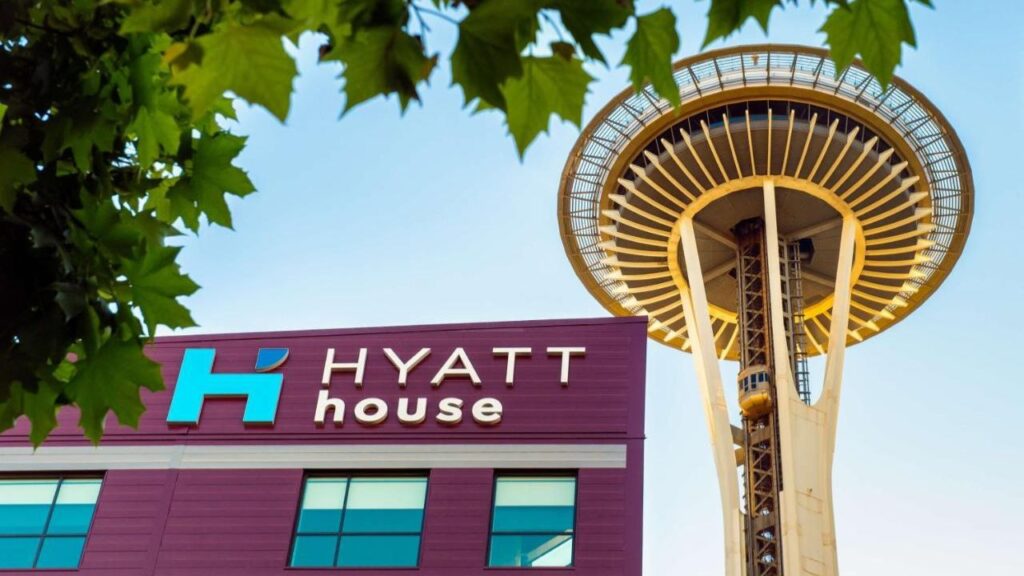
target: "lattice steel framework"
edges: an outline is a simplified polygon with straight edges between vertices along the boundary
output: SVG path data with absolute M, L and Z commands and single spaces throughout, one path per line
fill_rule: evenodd
M 768 335 L 770 320 L 767 285 L 765 243 L 763 222 L 758 219 L 739 223 L 735 230 L 737 241 L 737 274 L 741 332 L 740 344 L 741 356 L 741 370 L 760 365 L 766 366 L 769 377 L 769 395 L 772 407 L 767 412 L 743 418 L 743 442 L 746 514 L 746 560 L 748 576 L 779 576 L 782 572 L 782 555 L 780 518 L 778 503 L 782 480 L 780 471 L 777 420 L 774 362 Z

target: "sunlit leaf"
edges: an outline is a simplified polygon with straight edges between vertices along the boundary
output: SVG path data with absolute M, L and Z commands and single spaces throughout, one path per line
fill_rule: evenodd
M 122 270 L 130 285 L 132 303 L 140 309 L 150 334 L 153 334 L 157 325 L 161 324 L 170 328 L 180 328 L 196 325 L 188 309 L 176 299 L 193 294 L 200 287 L 181 271 L 175 260 L 181 247 L 149 246 L 141 258 L 124 260 Z
M 632 2 L 625 2 L 621 0 L 556 0 L 549 5 L 559 11 L 561 21 L 579 45 L 584 55 L 600 62 L 605 62 L 604 56 L 594 41 L 593 35 L 607 35 L 613 30 L 623 27 L 632 13 Z
M 263 106 L 283 122 L 287 118 L 292 90 L 292 82 L 297 73 L 295 62 L 285 51 L 280 31 L 272 26 L 255 25 L 232 25 L 203 36 L 196 41 L 202 52 L 201 61 L 174 72 L 173 83 L 185 86 L 185 96 L 192 108 L 194 118 L 199 118 L 209 111 L 223 94 L 229 90 L 251 103 Z
M 883 86 L 887 86 L 901 60 L 902 43 L 916 47 L 915 35 L 904 0 L 851 0 L 846 8 L 840 7 L 834 9 L 821 29 L 827 36 L 831 54 L 838 72 L 848 67 L 856 56 L 860 56 L 866 69 L 875 76 Z
M 244 171 L 233 165 L 233 161 L 243 148 L 246 138 L 223 133 L 209 138 L 200 139 L 196 145 L 192 163 L 191 175 L 180 179 L 168 193 L 168 197 L 179 197 L 195 203 L 199 211 L 207 216 L 209 222 L 230 228 L 232 224 L 231 214 L 226 202 L 225 195 L 230 194 L 241 197 L 253 192 L 255 188 Z
M 663 8 L 654 12 L 638 17 L 636 29 L 628 44 L 621 64 L 630 66 L 630 78 L 635 89 L 641 90 L 646 82 L 650 82 L 659 95 L 665 98 L 675 105 L 680 104 L 680 95 L 672 73 L 672 56 L 679 47 L 679 38 L 675 28 L 676 18 L 668 8 Z
M 397 94 L 403 110 L 411 100 L 419 100 L 417 85 L 428 77 L 436 64 L 436 57 L 426 57 L 418 40 L 397 28 L 376 27 L 357 32 L 351 38 L 340 42 L 329 57 L 336 57 L 346 65 L 342 75 L 345 79 L 345 112 L 363 102 L 380 95 Z
M 523 74 L 520 52 L 525 42 L 532 41 L 537 25 L 537 9 L 531 2 L 499 0 L 481 4 L 468 15 L 459 25 L 459 38 L 451 58 L 452 82 L 461 86 L 467 104 L 478 98 L 499 109 L 505 109 L 505 102 L 500 86 L 507 78 Z
M 577 59 L 568 60 L 560 56 L 546 57 L 527 57 L 523 59 L 523 76 L 511 78 L 501 87 L 507 103 L 507 118 L 509 130 L 515 141 L 521 157 L 529 145 L 540 133 L 546 131 L 552 114 L 579 126 L 585 97 L 592 77 L 583 69 L 582 62 Z
M 158 364 L 147 358 L 140 343 L 135 341 L 123 341 L 115 335 L 108 338 L 82 365 L 66 387 L 67 393 L 80 410 L 79 424 L 88 438 L 97 444 L 103 434 L 107 412 L 113 411 L 120 423 L 127 426 L 137 427 L 139 418 L 145 409 L 140 398 L 140 387 L 154 391 L 163 390 L 163 381 Z
M 192 14 L 193 0 L 158 0 L 154 1 L 145 1 L 130 11 L 121 25 L 120 30 L 122 34 L 145 32 L 170 32 L 184 27 L 189 23 Z
M 781 0 L 711 0 L 709 10 L 707 14 L 708 20 L 707 32 L 702 44 L 704 48 L 717 39 L 727 37 L 735 31 L 739 30 L 749 18 L 754 18 L 763 30 L 767 33 L 770 15 L 773 9 L 782 4 Z

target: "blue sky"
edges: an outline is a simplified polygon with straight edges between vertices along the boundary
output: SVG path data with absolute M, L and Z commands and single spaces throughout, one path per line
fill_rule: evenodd
M 206 229 L 198 239 L 188 239 L 180 261 L 204 288 L 188 301 L 200 326 L 189 333 L 605 316 L 572 272 L 558 237 L 556 194 L 563 163 L 579 131 L 560 122 L 532 146 L 521 163 L 498 115 L 469 116 L 444 70 L 438 70 L 422 101 L 401 116 L 396 101 L 372 101 L 338 120 L 342 102 L 336 69 L 315 64 L 316 41 L 300 46 L 300 72 L 289 118 L 283 126 L 261 109 L 242 109 L 236 131 L 251 136 L 241 160 L 260 192 L 232 205 L 236 230 Z M 1024 343 L 1024 278 L 1019 219 L 1024 210 L 1018 141 L 1024 130 L 1024 24 L 1018 2 L 939 2 L 936 10 L 914 7 L 919 49 L 906 51 L 899 74 L 928 96 L 945 114 L 962 138 L 974 171 L 977 210 L 964 256 L 946 283 L 913 317 L 848 352 L 835 478 L 840 563 L 844 576 L 1022 574 L 1024 456 L 1017 416 L 1024 406 L 1024 390 L 1016 363 Z M 700 400 L 690 356 L 649 343 L 645 505 L 645 574 L 722 574 L 722 539 L 717 489 Z M 825 16 L 819 1 L 817 9 L 789 7 L 773 16 L 771 42 L 822 45 L 817 29 Z M 695 53 L 703 36 L 707 3 L 682 0 L 673 4 L 680 17 L 681 57 Z M 599 79 L 588 97 L 584 122 L 627 84 L 625 71 L 594 67 L 590 72 Z M 454 41 L 452 25 L 434 19 L 431 47 L 446 53 Z M 720 46 L 767 41 L 760 29 L 750 25 Z M 602 43 L 612 62 L 619 60 L 626 37 L 620 34 Z M 726 383 L 735 375 L 735 364 L 722 364 Z M 640 2 L 641 12 L 656 8 L 655 2 Z M 821 378 L 822 364 L 815 361 L 813 378 Z

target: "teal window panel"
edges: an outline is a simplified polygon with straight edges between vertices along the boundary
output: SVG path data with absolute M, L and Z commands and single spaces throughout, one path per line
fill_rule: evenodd
M 64 568 L 73 569 L 78 567 L 85 541 L 85 537 L 46 537 L 43 542 L 35 568 Z
M 560 532 L 573 531 L 575 508 L 571 506 L 520 506 L 500 507 L 496 506 L 494 511 L 493 530 L 497 532 L 525 532 L 529 531 L 548 532 Z
M 573 553 L 576 507 L 576 478 L 572 476 L 515 476 L 498 476 L 495 482 L 494 506 L 492 515 L 488 565 L 494 567 L 565 567 L 573 565 Z
M 300 536 L 295 538 L 290 565 L 294 567 L 330 567 L 334 566 L 338 539 L 337 535 L 323 536 Z
M 0 537 L 0 568 L 4 569 L 19 568 L 32 568 L 39 544 L 39 538 L 9 537 Z
M 0 504 L 0 535 L 12 535 L 43 534 L 45 527 L 46 521 L 51 505 L 12 505 Z
M 8 480 L 0 480 L 0 534 L 21 535 L 35 535 L 43 533 L 50 509 L 53 504 L 59 480 L 31 480 L 12 479 Z
M 56 504 L 54 508 L 46 534 L 70 535 L 83 534 L 87 532 L 93 516 L 95 506 L 90 504 Z
M 410 532 L 419 532 L 423 519 L 423 510 L 394 509 L 372 510 L 359 510 L 347 509 L 345 513 L 344 526 L 344 533 L 391 532 L 405 533 Z
M 416 567 L 418 562 L 427 486 L 426 477 L 355 477 L 308 478 L 305 483 L 290 563 L 294 567 L 331 566 L 354 567 Z
M 496 535 L 492 536 L 490 549 L 489 566 L 496 567 L 565 567 L 572 566 L 573 552 L 573 537 L 569 535 Z
M 342 535 L 337 566 L 354 568 L 389 567 L 415 567 L 418 563 L 420 540 L 420 535 Z
M 337 533 L 341 524 L 341 516 L 347 489 L 347 479 L 321 479 L 313 478 L 306 481 L 298 525 L 298 533 Z
M 341 510 L 301 510 L 298 526 L 298 533 L 336 533 L 341 523 Z
M 74 569 L 79 565 L 87 534 L 94 515 L 102 480 L 98 478 L 58 478 L 54 479 L 0 479 L 0 568 Z

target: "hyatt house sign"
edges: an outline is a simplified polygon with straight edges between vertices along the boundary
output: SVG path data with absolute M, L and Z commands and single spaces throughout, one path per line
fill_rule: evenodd
M 365 347 L 348 349 L 326 348 L 323 353 L 323 366 L 319 382 L 310 382 L 310 391 L 317 391 L 315 408 L 309 415 L 317 425 L 344 426 L 350 419 L 365 427 L 379 426 L 392 417 L 403 426 L 418 427 L 430 417 L 443 426 L 457 426 L 467 417 L 484 426 L 494 426 L 503 420 L 503 405 L 498 394 L 477 399 L 468 404 L 456 395 L 444 395 L 433 402 L 407 388 L 413 374 L 420 376 L 421 363 L 433 354 L 446 358 L 440 366 L 429 374 L 430 390 L 443 391 L 447 382 L 460 380 L 478 388 L 515 387 L 517 366 L 524 362 L 543 362 L 554 387 L 569 387 L 573 358 L 586 356 L 586 346 L 546 346 L 541 349 L 521 346 L 495 346 L 485 357 L 473 357 L 462 347 L 439 349 L 424 347 L 404 357 L 391 348 L 369 349 Z M 259 348 L 253 373 L 214 372 L 215 348 L 185 348 L 167 419 L 169 424 L 198 424 L 205 398 L 238 397 L 245 399 L 243 423 L 269 425 L 275 422 L 285 374 L 276 371 L 288 360 L 289 348 Z M 364 377 L 368 364 L 381 361 L 393 368 L 393 383 L 402 393 L 392 404 L 382 398 L 363 393 Z M 484 363 L 502 363 L 504 382 L 482 382 L 477 366 Z

